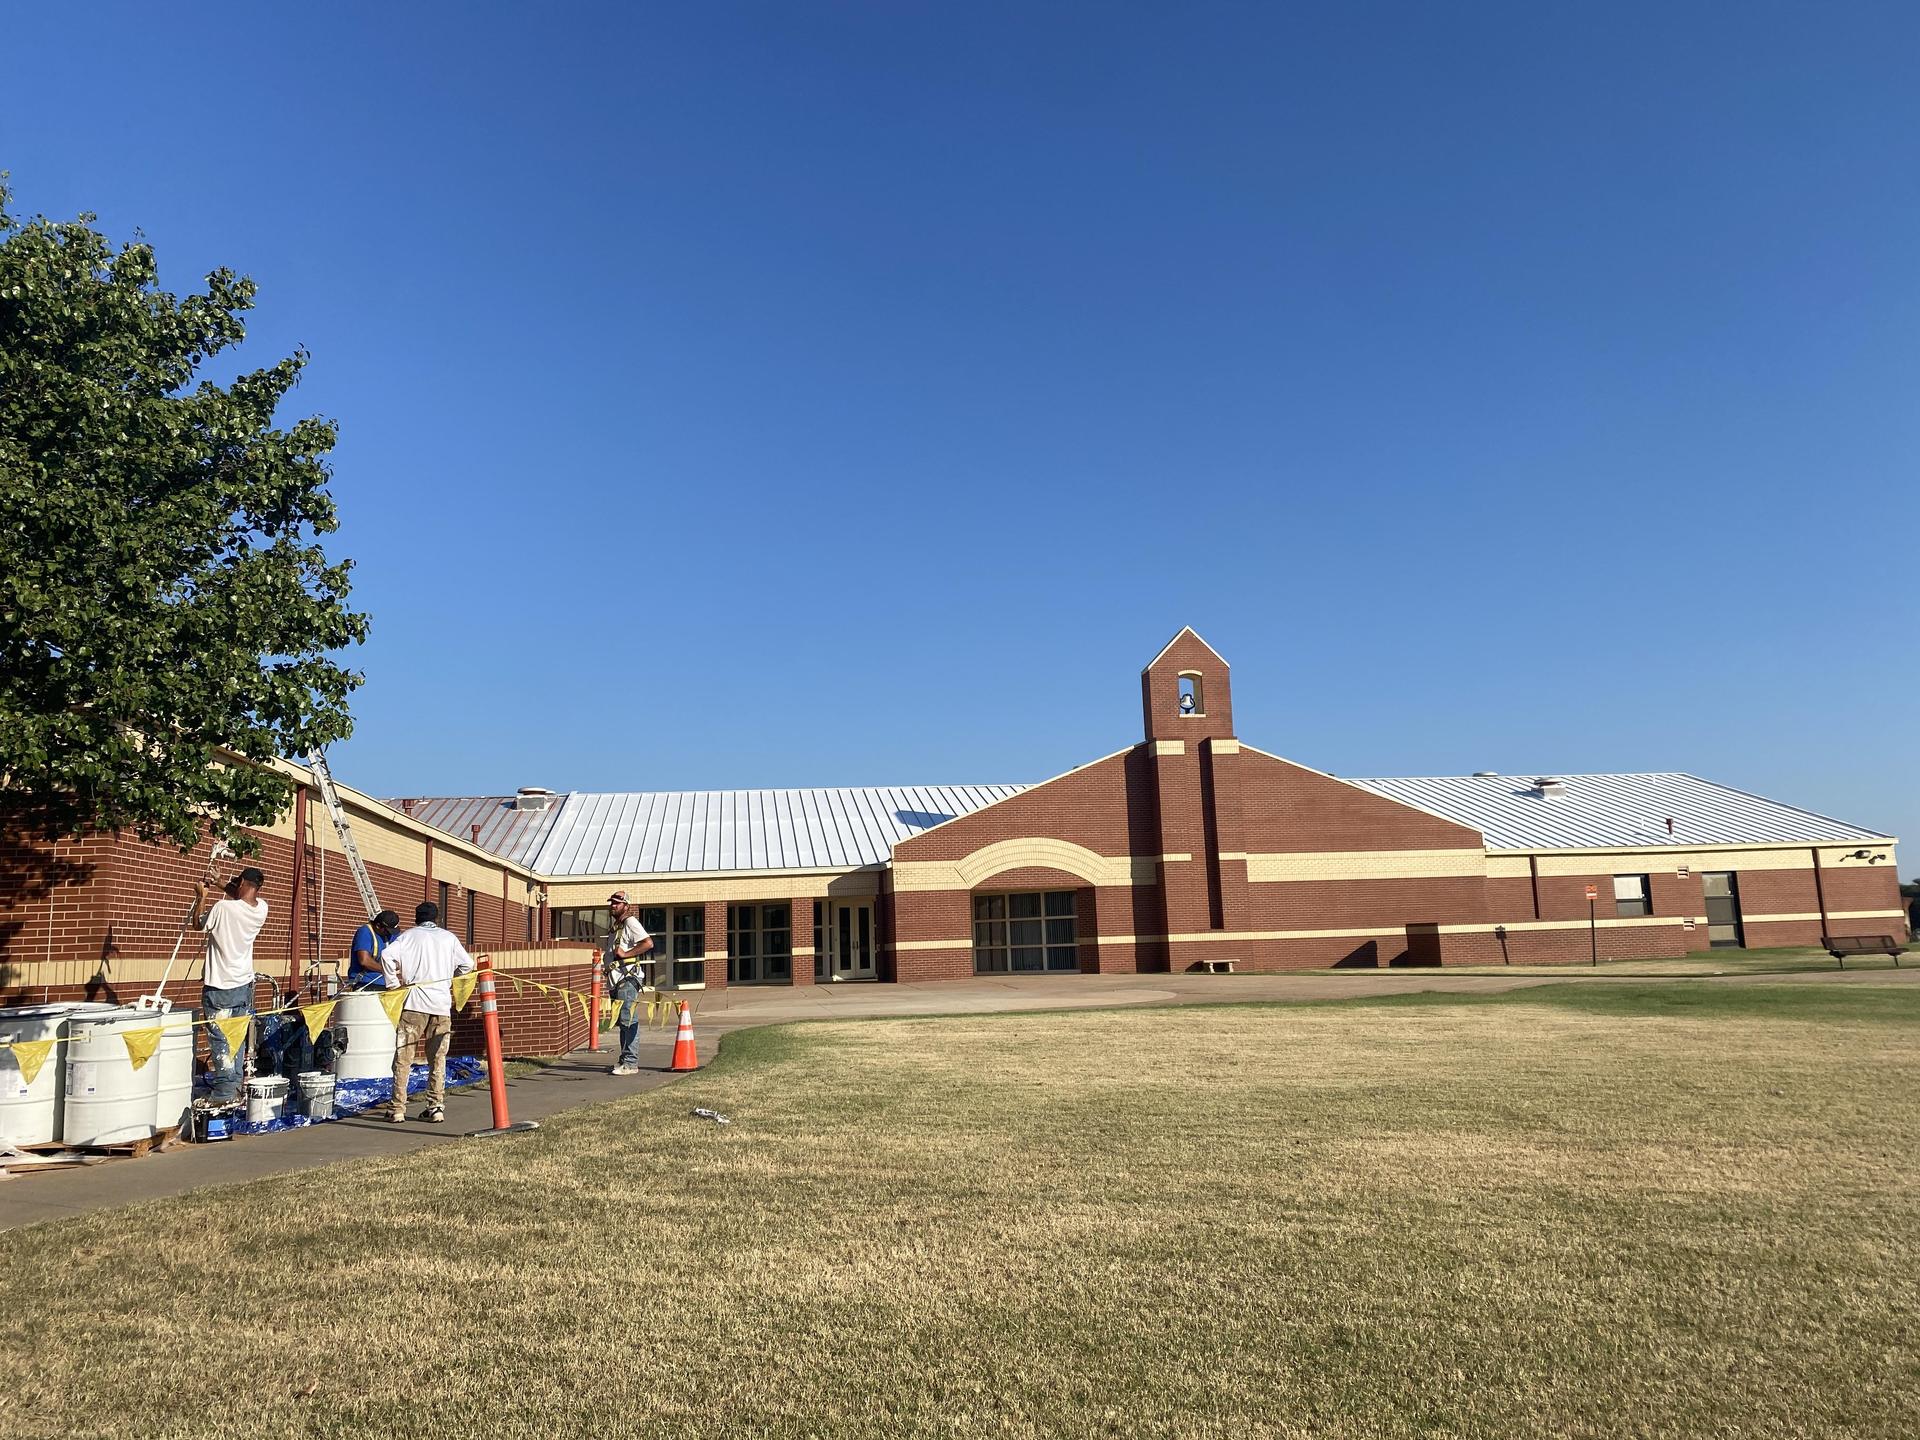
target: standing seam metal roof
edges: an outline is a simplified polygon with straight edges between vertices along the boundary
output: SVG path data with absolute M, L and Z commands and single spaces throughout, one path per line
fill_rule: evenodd
M 992 785 L 687 792 L 572 792 L 565 797 L 528 864 L 551 877 L 765 870 L 846 869 L 887 863 L 895 843 L 1020 792 L 1025 786 Z
M 486 797 L 433 797 L 384 800 L 385 805 L 421 822 L 479 846 L 490 853 L 517 864 L 527 865 L 557 814 L 561 796 L 554 796 L 554 804 L 545 810 L 517 809 L 515 796 L 490 796 Z M 477 824 L 480 828 L 476 839 L 472 828 Z
M 1614 774 L 1563 774 L 1565 794 L 1543 797 L 1531 776 L 1476 776 L 1351 779 L 1348 783 L 1480 831 L 1489 850 L 1609 849 L 1630 847 L 1888 841 L 1887 835 L 1678 772 Z M 1675 825 L 1670 835 L 1665 824 L 1670 817 Z

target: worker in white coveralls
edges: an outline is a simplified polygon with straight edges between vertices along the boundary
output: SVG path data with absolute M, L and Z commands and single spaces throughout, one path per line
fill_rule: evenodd
M 201 910 L 208 890 L 204 881 L 194 885 L 193 922 L 207 935 L 207 952 L 203 976 L 202 1006 L 207 1019 L 225 1019 L 254 1012 L 254 944 L 266 921 L 269 907 L 259 896 L 265 877 L 258 868 L 246 867 L 228 884 L 226 896 Z M 210 1098 L 219 1104 L 240 1099 L 243 1055 L 231 1051 L 221 1027 L 211 1024 L 208 1029 Z
M 608 901 L 614 925 L 605 945 L 603 965 L 610 998 L 619 1003 L 616 1022 L 621 1047 L 618 1062 L 611 1072 L 616 1075 L 638 1075 L 638 1038 L 641 1025 L 639 996 L 656 988 L 648 974 L 648 963 L 643 958 L 654 951 L 654 944 L 639 920 L 637 907 L 630 903 L 625 891 L 615 891 Z
M 444 1123 L 445 1070 L 451 1031 L 452 977 L 474 969 L 474 960 L 456 936 L 439 926 L 440 914 L 437 904 L 426 902 L 416 906 L 416 924 L 386 945 L 380 957 L 388 988 L 411 985 L 398 1023 L 393 1070 L 393 1094 L 388 1119 L 394 1123 L 404 1122 L 408 1080 L 417 1047 L 424 1043 L 429 1074 L 425 1108 L 420 1118 L 428 1123 Z

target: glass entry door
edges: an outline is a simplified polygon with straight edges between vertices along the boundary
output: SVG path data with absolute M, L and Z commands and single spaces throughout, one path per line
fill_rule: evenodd
M 1743 945 L 1743 933 L 1736 872 L 1703 872 L 1702 877 L 1710 945 L 1714 947 L 1738 947 Z
M 877 977 L 875 954 L 874 907 L 871 901 L 827 901 L 828 922 L 825 935 L 824 978 L 831 980 L 871 980 Z

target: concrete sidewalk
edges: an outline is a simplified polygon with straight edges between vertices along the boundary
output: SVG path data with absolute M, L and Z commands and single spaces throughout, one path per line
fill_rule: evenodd
M 1254 976 L 1150 975 L 1000 977 L 914 984 L 831 984 L 808 987 L 744 987 L 691 994 L 700 1060 L 711 1061 L 725 1035 L 739 1029 L 798 1021 L 984 1014 L 1031 1010 L 1337 1000 L 1419 992 L 1495 993 L 1533 986 L 1599 980 L 1640 984 L 1674 983 L 1672 978 L 1594 975 L 1584 973 L 1508 976 L 1379 970 Z M 513 1138 L 469 1142 L 466 1134 L 492 1124 L 485 1084 L 449 1094 L 446 1124 L 431 1126 L 413 1119 L 402 1125 L 358 1117 L 256 1137 L 0 1181 L 0 1228 L 11 1228 L 134 1202 L 357 1158 L 398 1154 L 434 1145 L 469 1143 L 513 1144 Z M 610 1034 L 599 1052 L 578 1051 L 525 1076 L 510 1079 L 507 1088 L 513 1120 L 543 1120 L 579 1107 L 623 1098 L 668 1084 L 673 1029 L 643 1030 L 640 1075 L 615 1078 Z M 1920 982 L 1920 969 L 1685 977 L 1720 983 L 1787 981 L 1798 983 L 1909 984 Z

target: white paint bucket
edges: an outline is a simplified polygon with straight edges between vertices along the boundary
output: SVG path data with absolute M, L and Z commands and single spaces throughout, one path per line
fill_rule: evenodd
M 336 1082 L 334 1074 L 324 1071 L 300 1072 L 295 1078 L 298 1112 L 313 1120 L 324 1120 L 333 1118 Z
M 263 1076 L 250 1079 L 246 1085 L 246 1119 L 249 1124 L 264 1124 L 280 1119 L 283 1115 L 289 1088 L 284 1076 Z

